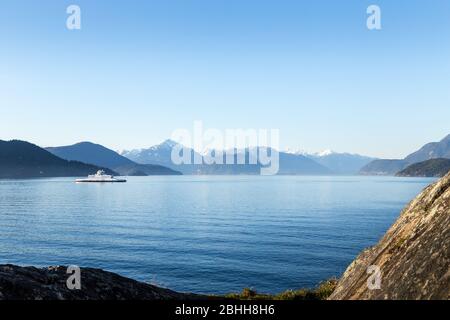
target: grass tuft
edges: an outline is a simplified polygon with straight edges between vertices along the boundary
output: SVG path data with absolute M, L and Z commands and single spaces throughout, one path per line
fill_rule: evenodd
M 281 293 L 273 295 L 269 294 L 265 294 L 259 293 L 252 289 L 248 288 L 244 288 L 241 293 L 233 293 L 225 295 L 224 297 L 229 299 L 244 300 L 324 300 L 328 298 L 332 293 L 336 287 L 337 283 L 337 278 L 333 278 L 319 284 L 316 288 L 310 289 L 287 290 Z

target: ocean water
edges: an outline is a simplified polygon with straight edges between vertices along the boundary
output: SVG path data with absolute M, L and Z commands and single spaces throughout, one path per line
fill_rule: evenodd
M 70 264 L 101 268 L 139 280 L 181 291 L 216 294 L 240 291 L 247 286 L 262 292 L 274 293 L 289 289 L 313 286 L 333 276 L 339 276 L 361 250 L 376 243 L 397 217 L 403 207 L 433 180 L 425 178 L 365 177 L 237 176 L 156 176 L 152 177 L 131 177 L 126 184 L 75 184 L 71 178 L 25 180 L 0 180 L 0 264 L 7 263 L 41 266 Z

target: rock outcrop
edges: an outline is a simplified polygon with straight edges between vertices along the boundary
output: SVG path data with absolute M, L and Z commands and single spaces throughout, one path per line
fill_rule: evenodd
M 362 252 L 350 265 L 344 273 L 330 299 L 338 300 L 347 299 L 449 299 L 450 293 L 450 172 L 439 181 L 429 186 L 404 209 L 398 219 L 377 245 Z M 374 279 L 375 273 L 370 274 L 368 270 L 377 271 L 377 267 L 380 272 L 379 290 Z
M 116 274 L 104 271 L 100 269 L 86 268 L 81 269 L 80 277 L 81 289 L 69 289 L 66 283 L 71 274 L 66 273 L 67 267 L 58 266 L 46 268 L 24 267 L 20 267 L 12 265 L 0 265 L 0 300 L 174 300 L 186 300 L 203 298 L 202 296 L 191 294 L 180 293 L 123 277 Z

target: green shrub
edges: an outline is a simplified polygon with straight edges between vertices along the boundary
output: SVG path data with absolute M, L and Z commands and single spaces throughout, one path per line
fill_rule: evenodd
M 225 295 L 224 297 L 229 299 L 244 300 L 324 300 L 328 298 L 332 293 L 336 287 L 337 283 L 337 278 L 333 278 L 319 284 L 316 288 L 310 289 L 287 290 L 281 293 L 273 295 L 257 293 L 255 290 L 248 288 L 244 288 L 241 293 L 233 293 Z

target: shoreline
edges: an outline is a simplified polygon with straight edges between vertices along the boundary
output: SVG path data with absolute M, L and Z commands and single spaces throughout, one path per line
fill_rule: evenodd
M 31 266 L 19 266 L 11 264 L 0 265 L 0 300 L 215 300 L 219 299 L 242 300 L 324 300 L 330 296 L 337 283 L 337 279 L 331 279 L 323 282 L 316 287 L 311 289 L 307 288 L 295 290 L 289 290 L 276 294 L 269 294 L 259 293 L 246 287 L 239 293 L 230 293 L 222 295 L 214 294 L 200 294 L 174 291 L 170 289 L 142 282 L 111 272 L 95 268 L 79 268 L 79 284 L 77 288 L 76 272 L 69 266 L 52 266 L 39 268 Z

